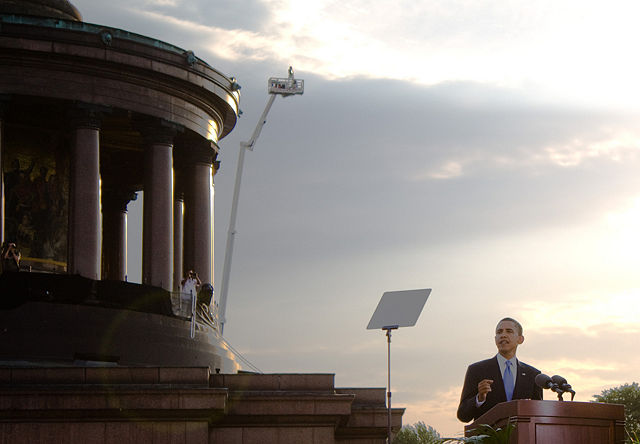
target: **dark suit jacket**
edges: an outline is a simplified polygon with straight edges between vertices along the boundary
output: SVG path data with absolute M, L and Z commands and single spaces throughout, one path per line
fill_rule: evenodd
M 466 374 L 460 402 L 457 412 L 457 418 L 464 422 L 475 420 L 490 409 L 499 403 L 506 402 L 506 395 L 499 365 L 496 356 L 473 364 L 468 367 Z M 518 360 L 516 383 L 514 388 L 513 399 L 542 399 L 542 389 L 535 384 L 535 377 L 540 371 Z M 493 383 L 485 401 L 480 407 L 476 407 L 477 384 L 484 379 L 492 379 Z

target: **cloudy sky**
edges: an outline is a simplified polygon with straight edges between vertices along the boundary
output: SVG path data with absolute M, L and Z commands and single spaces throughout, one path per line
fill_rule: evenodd
M 505 0 L 317 0 L 313 2 L 290 0 L 73 0 L 87 21 L 125 29 L 187 48 L 242 85 L 242 117 L 233 133 L 222 141 L 221 169 L 216 176 L 216 277 L 220 281 L 239 141 L 248 140 L 267 101 L 266 82 L 270 76 L 285 76 L 290 64 L 306 85 L 304 96 L 277 98 L 255 151 L 247 154 L 240 204 L 225 337 L 263 372 L 335 372 L 337 386 L 386 386 L 386 339 L 383 332 L 364 329 L 383 292 L 428 287 L 434 290 L 416 326 L 395 331 L 392 346 L 393 405 L 406 407 L 405 424 L 421 420 L 447 435 L 459 434 L 463 426 L 454 417 L 467 364 L 494 355 L 493 330 L 498 319 L 509 314 L 524 323 L 526 339 L 518 356 L 546 373 L 566 376 L 582 402 L 606 388 L 638 380 L 640 318 L 640 102 L 637 16 L 640 11 L 637 1 Z M 135 281 L 136 265 L 134 259 L 129 273 Z M 132 222 L 139 209 L 130 207 Z

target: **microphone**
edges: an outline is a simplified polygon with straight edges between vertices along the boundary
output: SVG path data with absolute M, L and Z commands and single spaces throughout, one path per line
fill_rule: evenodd
M 568 392 L 572 394 L 572 400 L 574 395 L 575 397 L 575 392 L 569 384 L 565 378 L 559 375 L 555 375 L 551 377 L 552 382 L 556 384 L 563 392 Z
M 541 374 L 536 375 L 535 380 L 535 384 L 540 387 L 544 389 L 549 389 L 554 392 L 560 395 L 565 392 L 558 386 L 558 384 L 552 380 L 552 378 L 545 374 L 539 373 Z

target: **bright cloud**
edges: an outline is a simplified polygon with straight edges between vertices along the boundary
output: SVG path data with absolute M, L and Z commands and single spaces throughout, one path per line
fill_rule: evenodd
M 446 158 L 437 166 L 427 168 L 413 175 L 411 179 L 418 182 L 426 180 L 439 179 L 453 179 L 474 171 L 491 169 L 506 170 L 522 169 L 537 170 L 544 167 L 555 166 L 566 168 L 576 168 L 588 162 L 605 161 L 618 163 L 638 157 L 640 153 L 640 135 L 626 130 L 618 132 L 613 130 L 607 134 L 590 136 L 584 133 L 583 138 L 575 138 L 567 142 L 520 149 L 515 149 L 510 152 L 492 153 L 493 147 L 487 146 L 484 155 L 479 154 L 471 156 L 465 152 L 454 154 Z M 634 220 L 640 221 L 640 216 Z
M 528 328 L 534 330 L 551 330 L 561 328 L 571 328 L 579 330 L 583 335 L 590 336 L 599 334 L 598 327 L 616 325 L 627 332 L 640 332 L 640 326 L 637 321 L 640 317 L 640 288 L 635 288 L 616 294 L 586 294 L 581 296 L 567 297 L 553 302 L 553 313 L 570 313 L 572 316 L 550 316 L 550 305 L 539 301 L 528 302 L 523 305 L 522 314 L 527 320 Z
M 613 161 L 620 161 L 626 158 L 630 155 L 636 155 L 640 150 L 640 136 L 624 131 L 619 133 L 615 133 L 606 138 L 589 142 L 584 140 L 575 139 L 563 145 L 551 146 L 543 148 L 551 162 L 560 166 L 569 167 L 576 166 L 589 159 L 607 158 Z
M 414 177 L 414 180 L 419 181 L 426 179 L 449 179 L 458 177 L 463 174 L 463 166 L 461 162 L 457 161 L 447 161 L 434 170 L 430 170 L 424 174 L 419 175 Z
M 179 0 L 146 0 L 144 5 L 151 6 L 170 6 L 174 7 L 179 5 Z
M 205 44 L 210 51 L 217 56 L 224 59 L 232 59 L 241 58 L 257 60 L 263 60 L 274 56 L 273 43 L 268 39 L 263 37 L 257 32 L 241 30 L 229 30 L 218 27 L 204 25 L 181 19 L 164 15 L 154 11 L 139 11 L 141 15 L 170 24 L 186 32 L 198 34 L 201 40 L 212 42 L 209 46 Z M 225 41 L 224 45 L 219 44 L 220 41 Z
M 270 20 L 259 29 L 224 29 L 224 25 L 206 26 L 154 12 L 144 12 L 156 20 L 172 23 L 205 38 L 207 50 L 223 58 L 269 59 L 332 79 L 359 77 L 400 79 L 426 84 L 455 80 L 484 82 L 504 86 L 515 86 L 536 95 L 543 93 L 550 97 L 571 97 L 637 105 L 639 97 L 635 83 L 640 73 L 640 61 L 628 55 L 635 52 L 633 45 L 640 37 L 640 31 L 633 21 L 640 11 L 637 3 L 628 1 L 603 4 L 598 2 L 556 1 L 544 0 L 533 3 L 522 0 L 510 3 L 509 7 L 496 0 L 471 1 L 459 0 L 444 3 L 434 0 L 420 2 L 381 0 L 373 2 L 357 0 L 342 2 L 331 0 L 308 2 L 293 0 L 264 0 L 264 6 L 270 11 Z M 180 7 L 178 0 L 147 0 L 147 5 Z

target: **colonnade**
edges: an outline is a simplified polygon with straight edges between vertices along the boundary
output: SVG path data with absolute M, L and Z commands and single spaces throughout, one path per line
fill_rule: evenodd
M 0 95 L 0 245 L 4 243 L 5 221 L 5 215 L 4 204 L 5 200 L 4 179 L 4 168 L 2 158 L 3 160 L 3 147 L 4 115 L 6 106 L 4 97 Z
M 215 154 L 211 141 L 194 135 L 188 146 L 180 146 L 180 159 L 174 159 L 174 141 L 181 128 L 168 122 L 153 118 L 133 123 L 144 139 L 144 163 L 140 169 L 143 179 L 144 202 L 143 221 L 142 283 L 174 291 L 178 287 L 184 270 L 195 269 L 203 283 L 213 283 L 213 181 Z M 127 271 L 127 204 L 136 198 L 136 192 L 118 183 L 118 177 L 110 177 L 109 183 L 101 182 L 100 169 L 100 147 L 101 115 L 100 110 L 85 107 L 75 109 L 70 118 L 71 127 L 70 167 L 68 272 L 93 279 L 125 280 Z M 2 154 L 3 118 L 0 109 L 0 159 Z M 0 205 L 0 221 L 4 221 L 4 209 Z M 174 182 L 174 166 L 176 166 L 176 178 Z M 0 160 L 0 175 L 3 166 Z M 0 225 L 0 234 L 5 232 Z

